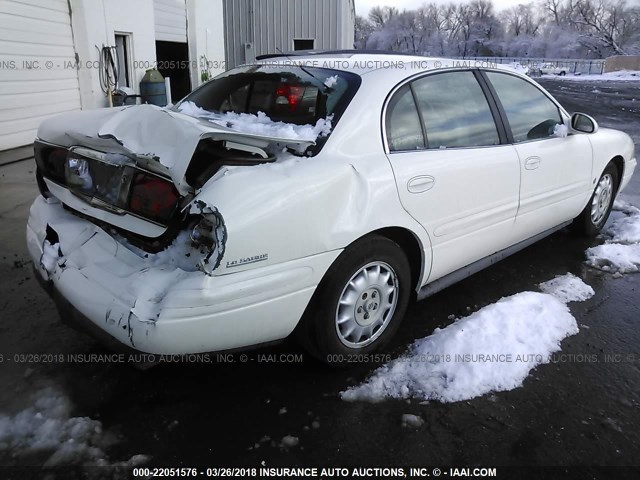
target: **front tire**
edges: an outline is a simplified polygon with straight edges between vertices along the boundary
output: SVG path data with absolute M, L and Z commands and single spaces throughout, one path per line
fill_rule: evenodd
M 317 289 L 297 329 L 297 337 L 308 352 L 321 361 L 334 366 L 344 366 L 360 356 L 372 353 L 384 347 L 396 332 L 406 311 L 412 286 L 410 268 L 407 258 L 400 246 L 388 238 L 377 235 L 370 235 L 355 242 L 344 250 L 327 272 Z
M 602 230 L 608 219 L 613 206 L 619 180 L 617 168 L 612 164 L 609 164 L 605 169 L 598 182 L 590 199 L 585 208 L 581 213 L 574 221 L 572 226 L 577 233 L 585 236 L 594 237 Z

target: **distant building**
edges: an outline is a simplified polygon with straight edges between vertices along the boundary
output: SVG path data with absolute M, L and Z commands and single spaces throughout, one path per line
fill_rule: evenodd
M 107 98 L 100 85 L 100 48 L 114 45 L 120 73 L 119 85 L 139 93 L 139 84 L 147 69 L 155 67 L 171 81 L 173 102 L 181 98 L 208 78 L 239 64 L 253 61 L 258 54 L 312 48 L 352 48 L 355 14 L 353 0 L 48 0 L 44 1 L 0 0 L 0 151 L 31 144 L 41 120 L 63 112 L 107 106 Z
M 325 49 L 354 49 L 355 9 L 354 0 L 224 0 L 224 24 L 226 48 L 226 63 L 229 68 L 245 63 L 251 63 L 257 55 L 300 50 Z

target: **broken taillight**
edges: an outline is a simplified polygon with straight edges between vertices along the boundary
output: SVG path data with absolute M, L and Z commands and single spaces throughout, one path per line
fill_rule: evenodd
M 301 101 L 303 97 L 305 91 L 305 87 L 301 86 L 283 85 L 279 85 L 276 90 L 276 105 L 288 105 L 291 112 L 294 112 Z
M 140 215 L 151 219 L 163 221 L 170 219 L 177 205 L 179 194 L 173 184 L 158 177 L 153 176 L 140 173 L 136 175 L 132 185 L 129 203 L 129 210 Z

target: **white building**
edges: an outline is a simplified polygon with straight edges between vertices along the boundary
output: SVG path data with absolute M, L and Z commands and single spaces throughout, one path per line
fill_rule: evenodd
M 202 83 L 204 77 L 219 74 L 228 67 L 253 60 L 257 54 L 306 48 L 353 48 L 354 0 L 49 0 L 0 0 L 0 152 L 32 143 L 41 120 L 62 112 L 109 106 L 100 81 L 100 54 L 103 46 L 115 46 L 120 70 L 119 86 L 129 87 L 139 94 L 139 83 L 148 68 L 156 66 L 165 77 L 170 77 L 174 102 Z

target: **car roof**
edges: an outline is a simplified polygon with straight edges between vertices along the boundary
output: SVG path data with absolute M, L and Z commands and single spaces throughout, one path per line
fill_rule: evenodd
M 489 68 L 510 71 L 516 71 L 513 67 L 499 64 L 486 60 L 460 59 L 425 56 L 410 53 L 398 52 L 363 50 L 312 50 L 263 55 L 256 57 L 256 63 L 264 65 L 285 66 L 297 65 L 307 67 L 327 68 L 351 72 L 363 75 L 390 70 L 400 77 L 406 77 L 424 71 L 435 70 L 447 68 Z

